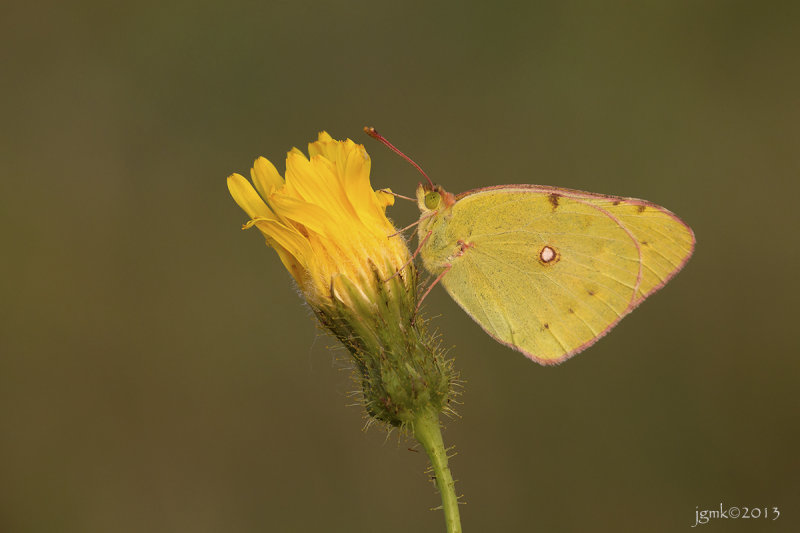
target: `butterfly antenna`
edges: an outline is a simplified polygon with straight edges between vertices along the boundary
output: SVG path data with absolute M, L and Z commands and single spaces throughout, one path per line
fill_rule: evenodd
M 393 145 L 372 127 L 364 127 L 364 131 L 370 136 L 383 144 L 406 160 L 416 168 L 426 179 L 431 188 L 434 187 L 433 183 L 426 173 L 422 169 L 420 166 Z

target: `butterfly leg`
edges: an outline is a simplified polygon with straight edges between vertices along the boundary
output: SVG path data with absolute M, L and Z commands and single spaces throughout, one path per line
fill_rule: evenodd
M 415 315 L 417 314 L 423 301 L 433 288 L 445 275 L 452 268 L 452 264 L 447 264 L 444 269 L 428 287 L 419 300 L 415 309 Z
M 423 239 L 421 239 L 419 245 L 415 251 L 411 256 L 408 261 L 401 266 L 394 274 L 383 282 L 387 282 L 399 275 L 416 257 L 419 253 L 422 248 L 432 234 L 432 231 L 429 231 Z
M 419 220 L 407 226 L 388 236 L 390 238 L 396 236 L 413 227 L 418 225 L 421 222 L 431 217 L 438 212 L 431 212 L 426 215 L 422 216 Z M 413 236 L 413 231 L 412 234 Z
M 449 271 L 452 267 L 452 263 L 447 263 L 444 267 L 444 269 L 434 280 L 428 287 L 418 302 L 415 311 L 415 315 L 418 312 L 422 302 L 434 287 Z M 461 257 L 465 253 L 467 249 L 474 247 L 474 243 L 458 240 L 457 242 L 460 248 L 454 255 L 453 257 Z M 430 232 L 426 238 L 430 236 Z

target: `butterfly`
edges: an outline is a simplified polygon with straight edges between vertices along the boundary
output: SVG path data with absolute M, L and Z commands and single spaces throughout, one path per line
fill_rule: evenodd
M 695 239 L 692 229 L 669 210 L 647 201 L 540 185 L 504 185 L 481 188 L 454 195 L 429 181 L 417 187 L 417 201 L 421 214 L 418 225 L 419 244 L 418 253 L 425 268 L 436 278 L 428 290 L 439 281 L 450 295 L 491 337 L 543 365 L 557 364 L 586 349 L 611 330 L 626 315 L 663 286 L 684 267 L 694 251 Z

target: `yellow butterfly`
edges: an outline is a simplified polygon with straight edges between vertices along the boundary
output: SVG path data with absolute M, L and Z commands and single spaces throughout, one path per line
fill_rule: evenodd
M 417 188 L 417 201 L 421 212 L 418 233 L 420 239 L 419 254 L 426 269 L 439 280 L 454 300 L 492 337 L 543 365 L 557 364 L 594 344 L 629 313 L 682 269 L 694 251 L 695 239 L 692 229 L 667 209 L 643 200 L 611 196 L 540 185 L 505 185 L 475 189 L 456 196 L 429 182 Z

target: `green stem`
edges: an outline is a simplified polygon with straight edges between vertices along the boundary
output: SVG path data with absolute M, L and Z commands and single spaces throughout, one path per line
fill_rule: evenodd
M 414 435 L 425 449 L 431 462 L 442 501 L 442 507 L 444 511 L 447 530 L 447 533 L 461 533 L 461 528 L 457 496 L 455 490 L 455 485 L 448 464 L 448 460 L 442 437 L 438 415 L 431 411 L 427 411 L 413 421 Z

